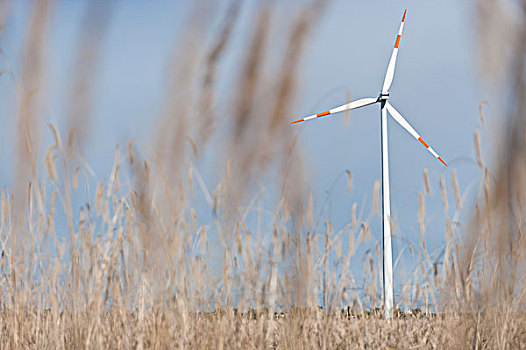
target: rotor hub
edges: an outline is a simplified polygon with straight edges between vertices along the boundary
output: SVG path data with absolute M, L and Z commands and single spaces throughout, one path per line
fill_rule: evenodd
M 378 98 L 378 101 L 387 101 L 389 98 L 389 92 L 381 92 Z

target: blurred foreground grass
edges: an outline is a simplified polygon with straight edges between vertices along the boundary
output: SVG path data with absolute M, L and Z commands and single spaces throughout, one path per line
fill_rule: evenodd
M 352 278 L 351 259 L 361 243 L 370 240 L 369 221 L 377 207 L 368 217 L 357 215 L 354 206 L 350 223 L 335 233 L 329 220 L 324 232 L 318 232 L 312 197 L 303 186 L 302 159 L 288 121 L 302 52 L 315 18 L 321 15 L 325 1 L 286 5 L 291 24 L 273 35 L 277 5 L 256 4 L 247 42 L 227 113 L 229 126 L 221 180 L 210 190 L 194 164 L 213 144 L 217 111 L 216 77 L 243 4 L 233 0 L 226 7 L 208 1 L 197 2 L 171 62 L 172 76 L 152 153 L 137 148 L 133 141 L 115 151 L 115 161 L 109 178 L 96 179 L 93 191 L 89 166 L 82 161 L 93 99 L 89 72 L 96 69 L 100 46 L 112 6 L 104 2 L 87 2 L 83 44 L 78 54 L 78 74 L 73 75 L 75 90 L 68 102 L 70 114 L 64 135 L 51 124 L 52 145 L 43 151 L 40 139 L 45 130 L 37 97 L 46 86 L 43 74 L 44 41 L 54 3 L 46 0 L 32 2 L 21 74 L 15 77 L 18 98 L 17 163 L 13 169 L 14 187 L 1 190 L 0 348 L 391 348 L 525 348 L 526 342 L 525 294 L 523 214 L 524 118 L 524 103 L 510 112 L 511 147 L 505 149 L 499 175 L 493 178 L 481 158 L 479 132 L 475 132 L 475 146 L 482 178 L 472 225 L 462 231 L 448 218 L 444 231 L 445 249 L 440 261 L 431 259 L 425 245 L 425 199 L 429 192 L 429 176 L 424 172 L 424 192 L 419 194 L 422 244 L 411 246 L 411 257 L 417 260 L 418 269 L 405 284 L 395 303 L 402 310 L 391 322 L 378 317 L 380 269 L 374 263 L 380 256 L 379 248 L 362 256 L 366 286 L 356 286 Z M 202 194 L 213 219 L 204 222 L 191 199 L 195 190 Z M 256 190 L 261 174 L 277 171 L 275 189 L 269 194 L 266 189 Z M 451 173 L 457 210 L 470 210 L 461 203 L 455 172 Z M 514 70 L 525 59 L 520 44 L 509 64 Z M 525 75 L 517 74 L 512 90 L 521 98 Z M 211 17 L 222 15 L 219 27 L 209 40 Z M 269 226 L 254 225 L 247 217 L 270 218 Z M 444 177 L 439 180 L 445 207 L 449 206 Z M 3 2 L 2 20 L 9 18 L 10 2 Z M 481 19 L 490 12 L 483 6 L 499 6 L 487 0 L 481 7 Z M 273 198 L 271 210 L 259 204 L 263 198 Z M 526 30 L 517 27 L 519 39 Z M 348 171 L 349 187 L 353 176 Z

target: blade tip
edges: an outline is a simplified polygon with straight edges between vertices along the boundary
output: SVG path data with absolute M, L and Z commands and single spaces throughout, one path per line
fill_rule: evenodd
M 444 160 L 439 157 L 438 158 L 447 168 L 448 166 Z
M 304 121 L 303 119 L 299 119 L 294 121 L 293 121 L 289 124 L 293 124 L 298 123 Z
M 406 13 L 407 13 L 407 9 L 405 9 L 402 21 L 403 23 L 405 21 Z

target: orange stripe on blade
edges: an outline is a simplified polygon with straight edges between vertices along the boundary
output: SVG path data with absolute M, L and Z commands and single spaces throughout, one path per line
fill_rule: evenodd
M 438 158 L 447 168 L 448 166 L 439 156 Z
M 420 137 L 419 136 L 418 141 L 419 141 L 427 148 L 429 148 L 429 145 Z
M 303 118 L 292 122 L 290 123 L 292 124 L 302 122 L 305 120 Z
M 330 114 L 330 111 L 325 111 L 327 112 L 318 113 L 317 116 L 318 117 L 322 117 Z
M 394 47 L 396 48 L 400 47 L 399 46 L 401 35 L 398 35 L 396 40 L 395 45 Z
M 405 9 L 402 21 L 403 23 L 405 20 L 407 9 Z

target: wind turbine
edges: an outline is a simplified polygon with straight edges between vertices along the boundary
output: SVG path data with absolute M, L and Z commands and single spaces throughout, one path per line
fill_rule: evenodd
M 381 116 L 381 137 L 382 159 L 382 191 L 383 243 L 383 274 L 384 288 L 383 292 L 385 316 L 386 320 L 393 317 L 393 276 L 392 255 L 390 213 L 389 167 L 388 150 L 387 117 L 387 112 L 406 130 L 416 139 L 435 157 L 439 160 L 447 167 L 447 165 L 444 161 L 422 138 L 400 113 L 388 102 L 389 96 L 389 89 L 392 83 L 394 75 L 398 50 L 403 29 L 407 10 L 405 10 L 403 16 L 392 54 L 388 66 L 383 85 L 380 95 L 376 98 L 363 98 L 329 110 L 294 121 L 290 124 L 306 121 L 331 115 L 340 112 L 355 109 L 380 102 Z

